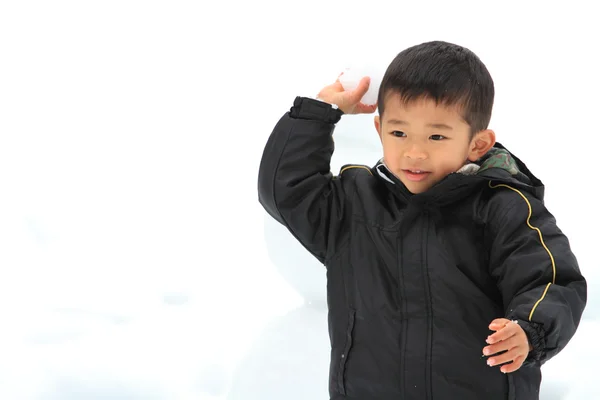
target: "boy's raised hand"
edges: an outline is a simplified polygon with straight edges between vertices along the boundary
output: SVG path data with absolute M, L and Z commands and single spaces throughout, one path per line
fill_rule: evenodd
M 347 114 L 351 114 L 372 113 L 376 111 L 378 105 L 366 105 L 360 102 L 361 99 L 368 90 L 371 78 L 367 77 L 362 78 L 355 90 L 345 91 L 339 79 L 340 75 L 335 82 L 321 89 L 317 97 L 323 101 L 328 103 L 337 105 L 340 110 Z
M 504 351 L 505 353 L 493 356 L 488 359 L 488 365 L 493 366 L 506 363 L 512 361 L 512 363 L 504 365 L 500 368 L 503 373 L 510 373 L 519 369 L 527 357 L 532 348 L 525 332 L 518 323 L 503 318 L 501 319 L 496 319 L 489 325 L 489 329 L 496 332 L 488 337 L 486 341 L 489 345 L 483 348 L 483 353 L 486 357 Z

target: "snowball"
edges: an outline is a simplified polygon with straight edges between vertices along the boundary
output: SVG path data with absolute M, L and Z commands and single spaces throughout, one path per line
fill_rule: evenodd
M 354 90 L 358 85 L 361 79 L 366 76 L 371 77 L 371 82 L 368 90 L 361 100 L 361 102 L 367 105 L 372 105 L 377 103 L 377 98 L 380 85 L 385 71 L 384 67 L 364 62 L 365 63 L 358 63 L 344 69 L 343 73 L 339 78 L 340 82 L 346 91 Z

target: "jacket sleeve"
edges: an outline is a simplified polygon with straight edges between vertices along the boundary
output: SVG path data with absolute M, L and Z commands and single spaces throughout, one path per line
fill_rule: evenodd
M 330 163 L 334 148 L 332 135 L 335 125 L 344 113 L 328 104 L 311 98 L 297 97 L 292 108 L 277 123 L 266 144 L 261 161 L 258 176 L 258 198 L 260 203 L 271 216 L 284 225 L 307 250 L 323 263 L 336 252 L 346 223 L 348 179 L 332 175 L 330 171 Z
M 499 188 L 491 203 L 495 203 L 497 217 L 491 218 L 486 227 L 486 239 L 490 248 L 490 268 L 502 295 L 507 319 L 518 321 L 525 331 L 533 348 L 524 364 L 533 364 L 540 366 L 561 351 L 575 334 L 587 301 L 587 284 L 579 269 L 577 260 L 572 252 L 567 238 L 556 225 L 555 219 L 545 207 L 542 201 L 507 185 L 506 188 Z

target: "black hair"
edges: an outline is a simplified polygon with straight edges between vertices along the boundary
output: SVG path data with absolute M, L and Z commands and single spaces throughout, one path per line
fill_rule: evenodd
M 388 66 L 381 83 L 378 95 L 378 107 L 381 117 L 385 111 L 385 102 L 391 94 L 398 94 L 405 104 L 423 97 L 434 100 L 438 104 L 443 104 L 447 106 L 459 106 L 462 112 L 462 116 L 471 128 L 471 138 L 475 133 L 488 128 L 491 117 L 495 91 L 493 80 L 488 70 L 478 56 L 468 49 L 458 45 L 442 41 L 432 41 L 410 47 L 399 53 Z

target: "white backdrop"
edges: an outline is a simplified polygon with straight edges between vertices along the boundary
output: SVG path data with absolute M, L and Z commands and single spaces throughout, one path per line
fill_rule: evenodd
M 0 2 L 0 317 L 0 398 L 33 400 L 118 399 L 327 399 L 328 348 L 324 271 L 258 204 L 256 189 L 257 170 L 264 144 L 278 118 L 290 108 L 295 95 L 314 95 L 348 66 L 363 62 L 386 66 L 401 49 L 434 38 L 464 45 L 480 55 L 495 79 L 497 95 L 492 123 L 500 142 L 519 155 L 547 186 L 547 204 L 568 236 L 589 283 L 589 302 L 580 330 L 570 346 L 546 366 L 542 399 L 580 399 L 600 396 L 600 391 L 593 379 L 598 351 L 593 344 L 600 330 L 600 285 L 594 237 L 599 220 L 593 199 L 598 134 L 597 21 L 589 2 L 463 2 L 303 1 L 298 3 L 163 1 L 24 1 Z M 374 164 L 381 152 L 371 116 L 346 116 L 337 126 L 333 171 L 346 162 Z

